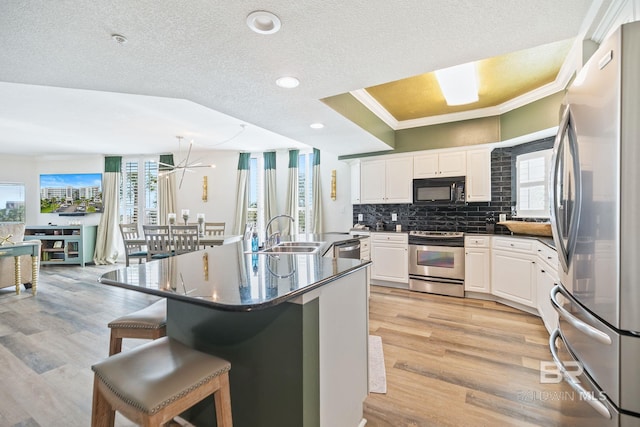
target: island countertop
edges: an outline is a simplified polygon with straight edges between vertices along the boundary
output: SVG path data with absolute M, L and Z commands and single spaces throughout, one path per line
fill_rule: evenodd
M 252 311 L 264 309 L 292 299 L 367 266 L 371 261 L 323 257 L 325 251 L 337 238 L 333 236 L 298 236 L 294 240 L 315 240 L 327 243 L 317 254 L 282 254 L 275 256 L 248 252 L 245 242 L 234 243 L 122 268 L 104 274 L 98 279 L 100 283 L 120 287 L 173 299 L 181 300 L 226 311 Z

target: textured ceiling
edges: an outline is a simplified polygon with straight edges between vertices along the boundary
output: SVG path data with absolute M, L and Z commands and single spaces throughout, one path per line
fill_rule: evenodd
M 228 138 L 242 122 L 287 138 L 278 143 L 246 132 L 219 148 L 252 149 L 291 146 L 299 142 L 341 155 L 383 150 L 389 147 L 322 103 L 319 99 L 424 73 L 432 70 L 566 40 L 581 34 L 593 2 L 588 0 L 485 0 L 481 1 L 415 0 L 396 2 L 377 0 L 279 0 L 220 2 L 197 0 L 182 2 L 147 0 L 113 0 L 106 2 L 88 0 L 29 1 L 0 1 L 0 83 L 0 135 L 0 153 L 46 154 L 82 152 L 136 154 L 175 150 L 175 135 L 198 135 L 196 143 L 208 147 Z M 244 23 L 247 15 L 255 9 L 267 9 L 282 18 L 282 31 L 268 36 L 252 33 Z M 282 75 L 298 76 L 302 84 L 294 90 L 279 89 L 273 82 Z M 128 43 L 120 46 L 110 38 L 114 32 L 128 37 Z M 327 126 L 320 131 L 308 128 L 311 122 L 322 122 Z M 611 1 L 594 1 L 601 10 Z M 27 85 L 47 86 L 42 90 Z

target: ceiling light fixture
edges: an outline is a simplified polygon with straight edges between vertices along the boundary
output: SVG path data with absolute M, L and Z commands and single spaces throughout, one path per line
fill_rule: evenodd
M 180 189 L 186 172 L 192 173 L 194 168 L 215 168 L 215 164 L 205 165 L 197 160 L 194 162 L 190 162 L 190 156 L 193 144 L 193 140 L 191 140 L 189 146 L 187 153 L 185 158 L 175 165 L 166 164 L 162 162 L 158 162 L 160 166 L 165 167 L 161 171 L 162 176 L 167 176 L 177 172 L 181 172 L 178 189 Z M 179 145 L 178 150 L 179 155 L 181 155 L 182 149 L 182 136 L 176 136 Z
M 289 89 L 297 87 L 300 83 L 300 82 L 296 77 L 288 76 L 279 77 L 276 81 L 277 86 Z
M 320 129 L 324 128 L 324 124 L 320 123 L 313 123 L 309 126 L 313 129 Z
M 472 62 L 435 71 L 435 74 L 447 104 L 451 106 L 469 104 L 478 101 L 478 86 L 476 68 L 475 63 Z
M 247 16 L 246 23 L 251 30 L 259 34 L 273 34 L 279 31 L 281 27 L 281 20 L 274 14 L 267 11 L 253 11 Z

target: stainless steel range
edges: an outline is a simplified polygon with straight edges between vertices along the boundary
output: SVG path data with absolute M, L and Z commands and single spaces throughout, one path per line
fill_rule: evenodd
M 421 231 L 409 231 L 409 290 L 461 297 L 464 297 L 464 234 L 460 232 Z

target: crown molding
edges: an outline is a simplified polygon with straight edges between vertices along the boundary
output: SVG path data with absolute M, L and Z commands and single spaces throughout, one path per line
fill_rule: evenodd
M 364 89 L 360 89 L 349 92 L 355 98 L 379 118 L 392 128 L 392 129 L 397 130 L 398 122 L 381 104 Z
M 634 20 L 635 11 L 638 7 L 638 0 L 614 0 L 609 6 L 607 10 L 593 32 L 591 39 L 592 40 L 599 44 L 620 24 Z M 630 13 L 630 16 L 623 16 L 624 13 Z

